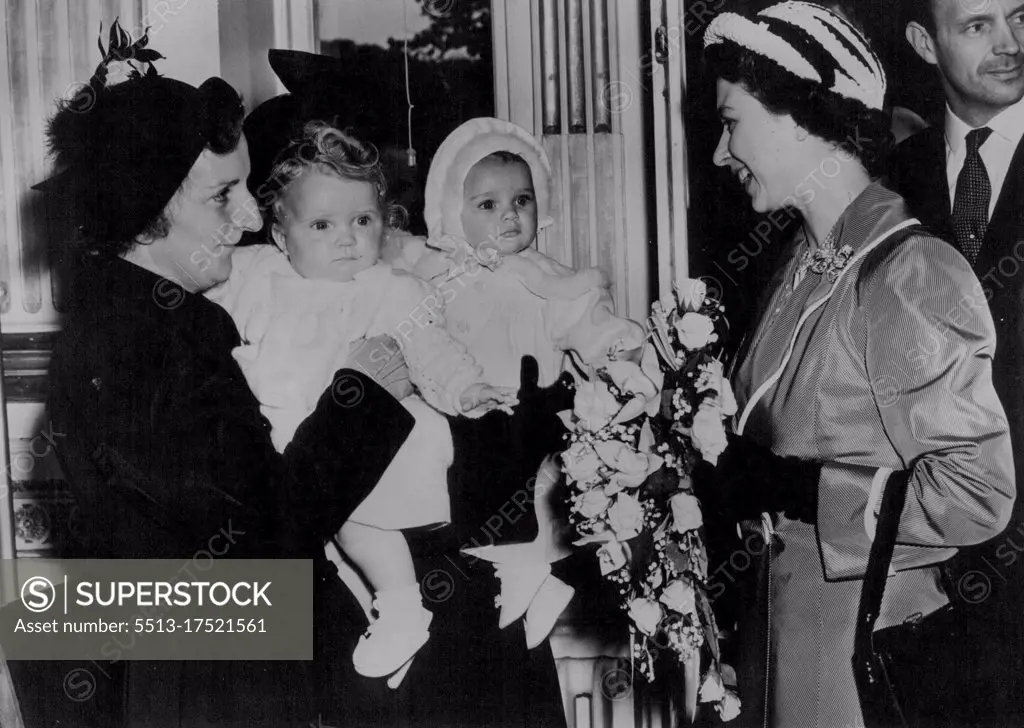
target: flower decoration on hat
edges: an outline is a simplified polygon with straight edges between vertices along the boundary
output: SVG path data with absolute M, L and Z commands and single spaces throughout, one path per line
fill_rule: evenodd
M 244 109 L 238 93 L 221 78 L 212 77 L 198 87 L 160 75 L 152 64 L 165 56 L 148 47 L 148 31 L 136 40 L 115 21 L 109 31 L 107 45 L 98 40 L 101 61 L 87 84 L 80 84 L 74 98 L 57 99 L 57 109 L 47 124 L 47 139 L 54 172 L 33 188 L 61 198 L 75 219 L 82 241 L 90 250 L 113 254 L 130 245 L 170 201 L 205 148 L 223 148 L 229 145 L 232 124 L 241 125 Z
M 721 43 L 730 42 L 770 60 L 799 78 L 821 84 L 841 97 L 855 100 L 874 110 L 883 110 L 887 85 L 886 78 L 881 62 L 862 33 L 843 18 L 822 6 L 800 0 L 789 0 L 769 7 L 758 13 L 755 20 L 733 13 L 722 13 L 710 23 L 704 37 L 705 48 Z
M 102 59 L 90 80 L 90 85 L 96 89 L 134 78 L 139 78 L 144 75 L 153 76 L 158 74 L 152 62 L 165 57 L 157 51 L 148 47 L 148 26 L 136 41 L 120 24 L 116 18 L 109 31 L 108 47 L 104 49 L 102 41 L 102 22 L 100 28 L 100 37 L 96 40 Z

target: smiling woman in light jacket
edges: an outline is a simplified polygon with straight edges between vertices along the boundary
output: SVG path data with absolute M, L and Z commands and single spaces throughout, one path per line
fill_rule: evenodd
M 743 185 L 758 213 L 789 209 L 802 217 L 790 250 L 764 296 L 757 327 L 741 348 L 733 377 L 739 409 L 729 447 L 716 467 L 697 472 L 706 507 L 763 534 L 766 573 L 743 634 L 757 647 L 745 670 L 763 670 L 743 697 L 748 720 L 764 710 L 763 725 L 830 728 L 863 724 L 850 662 L 856 612 L 880 495 L 891 478 L 908 478 L 909 489 L 878 628 L 898 624 L 912 614 L 927 615 L 947 603 L 937 567 L 960 547 L 989 539 L 1005 528 L 1015 493 L 1007 423 L 990 378 L 995 339 L 992 321 L 980 286 L 966 261 L 950 246 L 927 233 L 907 213 L 902 198 L 875 181 L 890 143 L 883 68 L 862 35 L 842 18 L 812 3 L 788 2 L 769 7 L 752 19 L 727 12 L 712 21 L 705 38 L 706 58 L 717 81 L 717 106 L 724 129 L 713 159 Z

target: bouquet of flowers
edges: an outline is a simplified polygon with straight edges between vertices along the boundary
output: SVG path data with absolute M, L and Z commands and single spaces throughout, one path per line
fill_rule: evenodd
M 614 361 L 577 387 L 573 410 L 563 417 L 572 434 L 561 460 L 571 492 L 570 520 L 580 538 L 577 545 L 598 542 L 601 571 L 616 586 L 631 621 L 632 658 L 649 681 L 654 678 L 655 658 L 662 652 L 691 665 L 702 651 L 711 659 L 701 660 L 699 701 L 714 704 L 725 721 L 739 713 L 739 698 L 723 684 L 731 669 L 720 662 L 719 633 L 707 594 L 707 557 L 702 534 L 702 513 L 689 476 L 700 457 L 714 464 L 727 443 L 723 420 L 736 412 L 736 404 L 717 352 L 725 324 L 724 308 L 701 281 L 684 279 L 661 301 L 653 303 L 648 325 L 649 341 L 640 362 Z

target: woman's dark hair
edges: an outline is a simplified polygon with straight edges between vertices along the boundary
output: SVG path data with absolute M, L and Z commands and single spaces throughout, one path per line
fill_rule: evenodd
M 277 219 L 279 205 L 287 188 L 304 173 L 311 169 L 328 173 L 343 179 L 366 182 L 374 186 L 380 211 L 386 226 L 396 229 L 404 227 L 406 220 L 405 210 L 399 205 L 391 203 L 388 197 L 388 186 L 378 151 L 372 144 L 364 143 L 323 121 L 311 121 L 306 124 L 301 135 L 278 155 L 272 167 L 269 178 L 258 190 L 257 199 L 269 228 Z
M 192 166 L 205 149 L 222 156 L 236 150 L 241 137 L 244 108 L 237 92 L 220 78 L 210 78 L 198 88 L 148 72 L 111 87 L 96 77 L 73 98 L 61 100 L 48 126 L 48 141 L 58 172 L 37 187 L 57 196 L 62 207 L 69 211 L 78 231 L 78 241 L 85 252 L 102 257 L 116 257 L 132 249 L 140 238 L 158 239 L 169 234 L 174 210 L 167 207 L 186 181 Z
M 705 60 L 712 75 L 741 86 L 762 103 L 769 112 L 777 115 L 788 114 L 800 126 L 813 135 L 838 145 L 861 162 L 870 176 L 877 177 L 884 173 L 888 156 L 893 146 L 890 115 L 886 112 L 870 109 L 861 102 L 843 97 L 825 88 L 819 83 L 796 77 L 773 61 L 731 42 L 723 42 L 709 47 L 705 52 Z
M 242 135 L 244 108 L 240 103 L 217 105 L 208 110 L 204 123 L 203 135 L 207 143 L 205 148 L 217 155 L 226 155 L 236 150 Z M 170 232 L 172 221 L 166 207 L 147 223 L 138 237 L 156 240 L 166 237 Z M 121 255 L 136 245 L 134 240 L 119 243 L 111 242 L 106 246 L 108 252 L 114 255 Z M 182 181 L 182 185 L 187 184 L 187 179 Z

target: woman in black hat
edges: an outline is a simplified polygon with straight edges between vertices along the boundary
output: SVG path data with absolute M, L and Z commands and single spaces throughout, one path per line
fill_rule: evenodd
M 412 420 L 394 398 L 408 394 L 408 374 L 399 356 L 382 365 L 373 354 L 398 348 L 366 342 L 336 376 L 363 391 L 358 407 L 343 407 L 327 391 L 283 454 L 276 454 L 258 406 L 231 354 L 240 337 L 228 313 L 199 294 L 228 277 L 233 249 L 244 233 L 262 228 L 257 204 L 245 185 L 251 168 L 240 99 L 232 88 L 216 77 L 197 88 L 157 75 L 150 62 L 160 55 L 120 34 L 85 91 L 58 110 L 48 132 L 58 172 L 40 187 L 69 209 L 80 231 L 62 337 L 55 349 L 49 405 L 54 430 L 64 434 L 57 450 L 77 503 L 73 557 L 192 559 L 216 533 L 231 534 L 225 558 L 310 558 L 315 564 L 315 662 L 10 663 L 22 709 L 29 726 L 256 726 L 565 725 L 550 648 L 527 652 L 522 636 L 497 630 L 491 568 L 475 568 L 458 550 L 511 498 L 531 489 L 524 461 L 538 459 L 534 438 L 522 438 L 503 469 L 509 493 L 488 486 L 489 471 L 472 456 L 538 415 L 526 391 L 518 417 L 484 423 L 456 436 L 456 452 L 471 453 L 454 468 L 452 498 L 466 504 L 460 530 L 423 535 L 419 563 L 425 596 L 439 606 L 429 653 L 422 655 L 397 693 L 352 671 L 350 655 L 366 624 L 362 609 L 324 557 L 323 546 L 377 482 L 412 428 Z M 89 701 L 76 702 L 65 695 L 66 676 L 86 669 L 96 689 Z M 129 80 L 115 86 L 104 83 L 114 63 L 129 65 Z M 255 158 L 263 161 L 270 147 L 261 135 Z
M 233 249 L 244 231 L 259 230 L 260 218 L 246 186 L 249 163 L 240 96 L 224 81 L 212 77 L 198 88 L 157 75 L 150 62 L 161 56 L 119 31 L 84 95 L 61 105 L 48 130 L 58 172 L 41 187 L 72 212 L 82 241 L 72 269 L 70 302 L 53 358 L 49 412 L 54 429 L 64 435 L 56 446 L 77 506 L 72 556 L 98 558 L 162 558 L 187 560 L 213 549 L 210 539 L 221 533 L 216 555 L 228 558 L 296 558 L 315 559 L 316 662 L 82 662 L 96 688 L 90 700 L 74 702 L 63 689 L 74 664 L 11 663 L 25 723 L 31 726 L 290 726 L 318 725 L 323 708 L 317 670 L 324 667 L 323 648 L 362 628 L 362 610 L 337 584 L 321 548 L 375 484 L 412 428 L 412 419 L 389 392 L 404 396 L 408 387 L 400 359 L 378 371 L 365 346 L 339 374 L 362 389 L 360 407 L 342 407 L 327 391 L 283 454 L 276 453 L 267 425 L 231 354 L 240 337 L 227 313 L 198 294 L 228 277 Z M 383 686 L 343 686 L 352 705 L 372 708 L 369 718 L 387 721 L 389 703 Z M 114 63 L 130 65 L 129 79 L 115 86 L 105 83 Z

